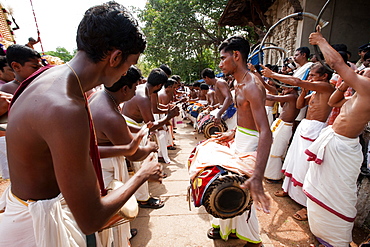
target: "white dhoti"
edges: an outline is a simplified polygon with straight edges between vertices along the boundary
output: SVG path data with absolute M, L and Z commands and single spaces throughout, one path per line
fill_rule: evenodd
M 228 219 L 212 218 L 212 228 L 219 228 L 222 239 L 227 240 L 230 233 L 235 233 L 238 238 L 248 241 L 252 243 L 257 243 L 261 242 L 259 231 L 259 224 L 256 212 L 254 207 L 252 204 L 251 211 L 245 211 L 242 215 L 232 218 Z M 235 140 L 234 144 L 235 152 L 240 153 L 244 153 L 256 151 L 258 144 L 258 138 L 259 136 L 257 131 L 251 130 L 238 126 L 235 136 Z M 250 212 L 250 218 L 248 218 Z
M 285 193 L 286 191 L 292 199 L 303 206 L 306 206 L 307 197 L 303 192 L 302 188 L 305 177 L 309 166 L 309 162 L 307 160 L 307 156 L 304 152 L 312 143 L 319 135 L 320 131 L 325 127 L 326 123 L 312 120 L 303 119 L 296 129 L 293 139 L 289 147 L 285 160 L 283 164 L 283 171 L 285 175 L 284 181 L 282 187 Z
M 29 201 L 24 201 L 16 197 L 12 194 L 9 186 L 4 192 L 0 200 L 0 205 L 1 209 L 6 207 L 1 219 L 0 226 L 0 246 L 9 246 L 48 247 L 52 246 L 59 247 L 82 247 L 86 246 L 86 237 L 79 228 L 64 199 L 61 194 L 55 198 L 47 200 Z
M 9 170 L 8 165 L 7 154 L 6 141 L 5 136 L 1 136 L 0 139 L 0 177 L 2 177 L 4 179 L 9 179 Z
M 335 247 L 348 247 L 352 239 L 352 230 L 356 214 L 357 189 L 356 182 L 359 175 L 363 157 L 358 138 L 348 138 L 335 133 L 330 125 L 321 132 L 318 139 L 310 146 L 306 152 L 311 160 L 309 169 L 306 176 L 303 189 L 308 198 L 307 202 L 308 218 L 311 232 L 317 237 Z
M 101 163 L 103 175 L 104 182 L 105 186 L 108 186 L 110 182 L 114 179 L 118 180 L 125 183 L 129 180 L 129 176 L 127 167 L 124 155 L 119 157 L 114 157 L 101 159 Z M 131 237 L 130 228 L 130 222 L 99 232 L 99 240 L 103 247 L 119 247 L 130 246 L 129 241 Z
M 272 125 L 271 129 L 273 136 L 273 142 L 271 147 L 270 154 L 266 167 L 265 171 L 264 176 L 269 179 L 277 180 L 281 179 L 283 175 L 282 170 L 282 160 L 286 152 L 292 133 L 293 124 L 285 122 L 280 119 L 276 119 Z
M 157 137 L 159 149 L 158 152 L 158 157 L 163 157 L 163 158 L 166 163 L 170 163 L 171 161 L 168 155 L 168 152 L 167 147 L 170 146 L 170 139 L 172 139 L 172 135 L 166 125 L 164 125 L 163 124 L 162 129 L 157 129 L 155 133 L 156 137 Z M 154 114 L 154 117 L 156 121 L 157 121 L 164 117 L 166 115 L 164 114 Z
M 150 196 L 148 183 L 146 180 L 139 188 L 135 193 L 135 196 L 138 201 L 144 201 L 148 200 Z M 136 131 L 138 132 L 145 123 L 144 122 L 140 123 L 138 123 L 134 120 L 124 115 L 123 116 L 126 121 L 127 125 L 131 128 L 138 130 Z M 138 161 L 136 162 L 132 162 L 134 171 L 138 171 L 141 167 L 142 161 Z M 139 146 L 144 146 L 146 145 L 148 140 L 146 136 L 144 136 Z M 137 135 L 131 131 L 133 136 Z
M 268 119 L 269 125 L 270 126 L 271 126 L 274 120 L 273 119 L 273 106 L 265 106 L 266 114 Z

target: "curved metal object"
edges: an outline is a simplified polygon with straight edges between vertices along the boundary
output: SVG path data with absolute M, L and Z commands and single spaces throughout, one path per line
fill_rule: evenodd
M 272 26 L 269 29 L 265 35 L 261 42 L 260 47 L 263 47 L 266 39 L 268 36 L 272 31 L 277 26 L 284 21 L 290 18 L 301 16 L 303 16 L 311 18 L 317 21 L 317 22 L 322 28 L 328 25 L 329 22 L 322 20 L 315 15 L 311 13 L 304 12 L 300 12 L 298 13 L 294 13 L 287 16 L 283 18 L 278 21 Z M 259 53 L 259 61 L 262 65 L 263 63 L 262 52 L 260 48 Z M 329 1 L 331 0 L 327 0 Z
M 323 66 L 328 70 L 332 72 L 334 72 L 334 70 L 329 67 L 324 61 L 321 57 L 320 54 L 319 47 L 317 45 L 313 45 L 316 57 Z M 327 0 L 327 1 L 324 5 L 319 13 L 319 14 L 314 26 L 314 32 L 318 31 L 316 29 L 319 24 L 318 20 L 320 19 L 326 8 L 330 1 L 331 0 Z
M 273 49 L 279 50 L 282 54 L 283 52 L 286 58 L 286 54 L 289 52 L 287 50 L 281 47 L 275 46 L 269 46 L 267 47 L 263 47 L 262 50 L 266 50 Z M 259 50 L 257 51 L 255 51 L 251 54 L 250 55 L 248 58 L 249 61 L 253 56 L 254 56 L 260 52 Z

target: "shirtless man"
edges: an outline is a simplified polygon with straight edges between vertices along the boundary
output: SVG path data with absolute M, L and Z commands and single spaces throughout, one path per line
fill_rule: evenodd
M 15 76 L 13 71 L 10 67 L 8 63 L 7 64 L 6 56 L 0 56 L 0 86 L 13 80 L 14 80 Z
M 88 9 L 85 14 L 78 28 L 77 37 L 77 54 L 68 64 L 50 68 L 37 77 L 32 82 L 15 101 L 10 111 L 7 138 L 11 186 L 7 190 L 0 205 L 6 206 L 0 225 L 0 246 L 37 246 L 42 244 L 46 246 L 86 246 L 86 235 L 93 234 L 102 228 L 107 222 L 125 203 L 140 185 L 149 178 L 158 180 L 161 175 L 160 165 L 150 161 L 123 186 L 102 197 L 104 190 L 99 185 L 92 161 L 95 163 L 99 157 L 95 147 L 90 149 L 91 130 L 89 124 L 89 117 L 83 93 L 102 83 L 110 87 L 124 75 L 131 65 L 135 64 L 147 45 L 135 19 L 125 8 L 114 1 Z
M 282 161 L 289 144 L 290 139 L 293 131 L 293 125 L 294 121 L 299 114 L 299 110 L 296 106 L 296 102 L 298 97 L 298 91 L 297 87 L 283 87 L 283 91 L 281 95 L 273 95 L 267 94 L 266 99 L 276 102 L 281 102 L 282 110 L 279 116 L 273 123 L 271 126 L 271 130 L 273 134 L 273 142 L 271 148 L 270 155 L 266 167 L 265 173 L 264 175 L 268 183 L 276 183 L 280 181 L 283 175 L 281 171 L 282 167 Z
M 164 71 L 160 68 L 156 68 L 151 71 L 145 84 L 138 85 L 134 97 L 123 105 L 122 109 L 122 113 L 132 133 L 137 133 L 145 123 L 151 122 L 154 124 L 150 128 L 151 133 L 160 128 L 173 118 L 179 114 L 179 108 L 176 106 L 171 106 L 166 110 L 167 114 L 166 116 L 156 121 L 153 114 L 151 98 L 152 94 L 157 94 L 161 89 L 163 85 L 167 82 L 168 78 Z M 164 206 L 164 202 L 159 199 L 150 196 L 148 185 L 146 182 L 138 191 L 135 195 L 141 207 L 160 208 Z M 134 166 L 136 171 L 140 170 L 141 164 L 140 162 L 134 162 Z
M 302 91 L 297 100 L 297 108 L 301 109 L 307 105 L 308 107 L 306 118 L 302 120 L 295 132 L 294 136 L 287 153 L 283 166 L 283 170 L 286 176 L 284 180 L 282 188 L 284 190 L 275 193 L 276 196 L 284 196 L 288 195 L 298 203 L 305 207 L 307 198 L 303 192 L 302 187 L 309 165 L 306 154 L 304 152 L 311 143 L 319 136 L 320 132 L 326 125 L 326 121 L 331 111 L 331 107 L 328 105 L 328 101 L 334 89 L 329 82 L 332 72 L 328 71 L 321 63 L 316 63 L 311 66 L 307 81 L 291 76 L 275 73 L 263 66 L 262 74 L 266 77 L 272 78 L 293 86 L 301 87 Z M 305 208 L 304 208 L 292 216 L 298 220 L 307 220 L 307 213 Z M 313 93 L 307 96 L 306 95 L 309 90 L 314 91 Z
M 353 88 L 356 92 L 348 101 L 344 103 L 338 116 L 335 120 L 332 126 L 329 126 L 322 131 L 318 139 L 310 146 L 306 152 L 312 161 L 304 183 L 304 191 L 308 197 L 307 204 L 309 219 L 310 230 L 318 239 L 322 243 L 326 242 L 333 246 L 348 246 L 352 240 L 352 231 L 354 219 L 356 215 L 356 206 L 357 197 L 356 193 L 357 189 L 356 182 L 359 174 L 362 161 L 362 157 L 361 146 L 358 138 L 365 126 L 370 120 L 370 107 L 369 103 L 370 91 L 370 78 L 356 74 L 350 67 L 346 65 L 339 55 L 322 36 L 320 32 L 315 32 L 310 35 L 309 40 L 311 45 L 318 45 L 323 54 L 328 65 L 337 72 L 347 85 Z M 341 85 L 335 90 L 344 93 L 346 85 Z
M 221 118 L 223 115 L 233 103 L 232 97 L 229 86 L 228 85 L 225 80 L 218 78 L 216 78 L 213 70 L 209 68 L 205 68 L 201 73 L 201 76 L 207 84 L 212 86 L 215 91 L 217 101 L 219 102 L 221 107 L 220 109 L 215 116 L 214 122 L 216 126 L 217 125 L 221 123 Z
M 139 146 L 141 140 L 148 131 L 146 125 L 134 139 L 123 117 L 120 112 L 120 104 L 132 98 L 135 94 L 136 87 L 141 76 L 140 72 L 135 66 L 131 66 L 126 75 L 122 77 L 111 87 L 104 87 L 104 89 L 96 92 L 89 99 L 90 107 L 94 123 L 98 144 L 100 147 L 100 153 L 104 183 L 106 186 L 114 179 L 121 181 L 125 183 L 130 179 L 125 159 L 138 160 L 146 158 L 152 152 L 156 152 L 158 148 L 154 142 L 150 142 L 145 146 Z M 125 223 L 113 229 L 107 229 L 105 233 L 100 233 L 101 242 L 107 244 L 103 246 L 112 246 L 112 242 L 116 246 L 129 246 L 129 240 L 132 236 L 130 230 L 130 223 Z M 114 235 L 112 230 L 121 232 Z M 133 234 L 138 232 L 133 229 Z M 113 150 L 109 150 L 110 146 Z
M 243 239 L 249 242 L 244 246 L 260 246 L 262 245 L 259 233 L 258 221 L 255 210 L 255 206 L 259 209 L 263 209 L 265 213 L 269 213 L 270 203 L 269 199 L 264 193 L 262 182 L 264 172 L 272 141 L 272 136 L 265 111 L 264 104 L 266 95 L 265 90 L 261 82 L 252 73 L 248 71 L 246 63 L 249 51 L 249 42 L 245 39 L 239 36 L 234 36 L 222 42 L 219 48 L 221 59 L 219 66 L 224 74 L 232 74 L 237 82 L 235 100 L 237 108 L 237 129 L 219 135 L 220 140 L 230 140 L 235 137 L 236 152 L 243 153 L 257 151 L 257 155 L 255 167 L 252 177 L 247 180 L 245 187 L 249 188 L 254 202 L 250 214 L 249 220 L 247 220 L 249 212 L 246 212 L 239 216 L 224 220 L 213 217 L 212 226 L 208 233 L 208 237 L 213 238 L 221 238 L 226 240 L 230 237 Z M 231 231 L 234 234 L 230 235 Z
M 14 94 L 21 82 L 27 78 L 41 67 L 42 67 L 40 54 L 34 50 L 28 47 L 16 44 L 8 47 L 7 50 L 7 59 L 9 66 L 13 69 L 15 76 L 14 80 L 9 82 L 5 84 L 1 87 L 1 91 L 8 92 L 6 93 Z

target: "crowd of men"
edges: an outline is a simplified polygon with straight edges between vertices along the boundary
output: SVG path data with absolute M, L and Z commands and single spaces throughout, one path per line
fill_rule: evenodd
M 77 53 L 69 63 L 57 66 L 43 66 L 41 57 L 31 46 L 13 45 L 7 48 L 5 56 L 0 56 L 0 113 L 7 125 L 0 138 L 1 174 L 3 178 L 10 178 L 11 183 L 1 198 L 0 246 L 88 246 L 96 242 L 101 246 L 130 246 L 129 239 L 138 233 L 127 223 L 108 228 L 107 223 L 133 195 L 139 207 L 156 209 L 164 206 L 163 200 L 150 196 L 148 180 L 160 182 L 165 176 L 161 163 L 171 163 L 167 150 L 176 149 L 173 138 L 177 115 L 185 117 L 184 110 L 180 105 L 189 101 L 201 103 L 213 112 L 215 126 L 236 114 L 235 126 L 230 125 L 229 130 L 212 137 L 224 141 L 234 139 L 236 153 L 257 152 L 253 174 L 242 187 L 249 188 L 254 202 L 250 211 L 229 219 L 213 218 L 207 236 L 212 239 L 238 238 L 246 241 L 246 246 L 262 246 L 256 209 L 269 213 L 270 201 L 264 192 L 262 180 L 271 183 L 282 183 L 282 190 L 276 191 L 275 196 L 288 196 L 303 206 L 293 217 L 298 220 L 308 220 L 312 232 L 323 246 L 348 246 L 352 239 L 353 222 L 356 215 L 356 182 L 359 172 L 369 175 L 367 153 L 368 141 L 365 137 L 364 129 L 370 119 L 368 99 L 370 94 L 370 43 L 359 47 L 360 59 L 356 65 L 350 64 L 346 45 L 331 46 L 318 31 L 309 36 L 310 44 L 319 46 L 328 65 L 335 70 L 335 74 L 320 62 L 309 61 L 311 51 L 306 47 L 297 48 L 293 57 L 279 72 L 272 66 L 255 66 L 248 63 L 249 41 L 240 36 L 232 36 L 219 45 L 220 60 L 219 67 L 230 79 L 217 78 L 211 68 L 205 68 L 200 75 L 204 82 L 185 86 L 178 75 L 172 75 L 172 69 L 164 64 L 152 70 L 146 79 L 135 65 L 146 47 L 146 40 L 136 21 L 124 7 L 114 1 L 87 9 L 77 31 Z M 123 185 L 107 193 L 106 187 L 117 180 Z

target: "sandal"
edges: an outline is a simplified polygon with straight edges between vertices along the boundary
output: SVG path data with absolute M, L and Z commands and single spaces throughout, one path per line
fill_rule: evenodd
M 214 227 L 210 228 L 207 232 L 207 234 L 208 238 L 213 239 L 221 239 L 220 232 L 219 233 L 219 228 L 212 228 Z
M 302 209 L 296 212 L 292 217 L 297 220 L 302 221 L 307 221 L 308 219 L 307 214 L 307 210 L 306 208 L 302 208 Z
M 221 239 L 220 233 L 220 229 L 218 228 L 212 228 L 214 227 L 210 228 L 207 232 L 207 234 L 208 238 L 213 239 Z M 235 233 L 230 233 L 228 237 L 230 239 L 238 239 L 238 238 Z
M 163 207 L 164 206 L 164 202 L 158 198 L 155 198 L 151 197 L 146 201 L 138 201 L 139 207 L 144 208 L 158 209 Z
M 265 179 L 266 183 L 271 184 L 281 184 L 282 183 L 282 179 L 277 180 L 271 179 Z
M 283 191 L 285 190 L 281 190 L 274 192 L 274 195 L 278 197 L 284 197 L 288 196 L 288 193 L 286 192 Z
M 131 236 L 130 240 L 136 236 L 138 232 L 139 231 L 135 228 L 131 228 L 130 230 Z

